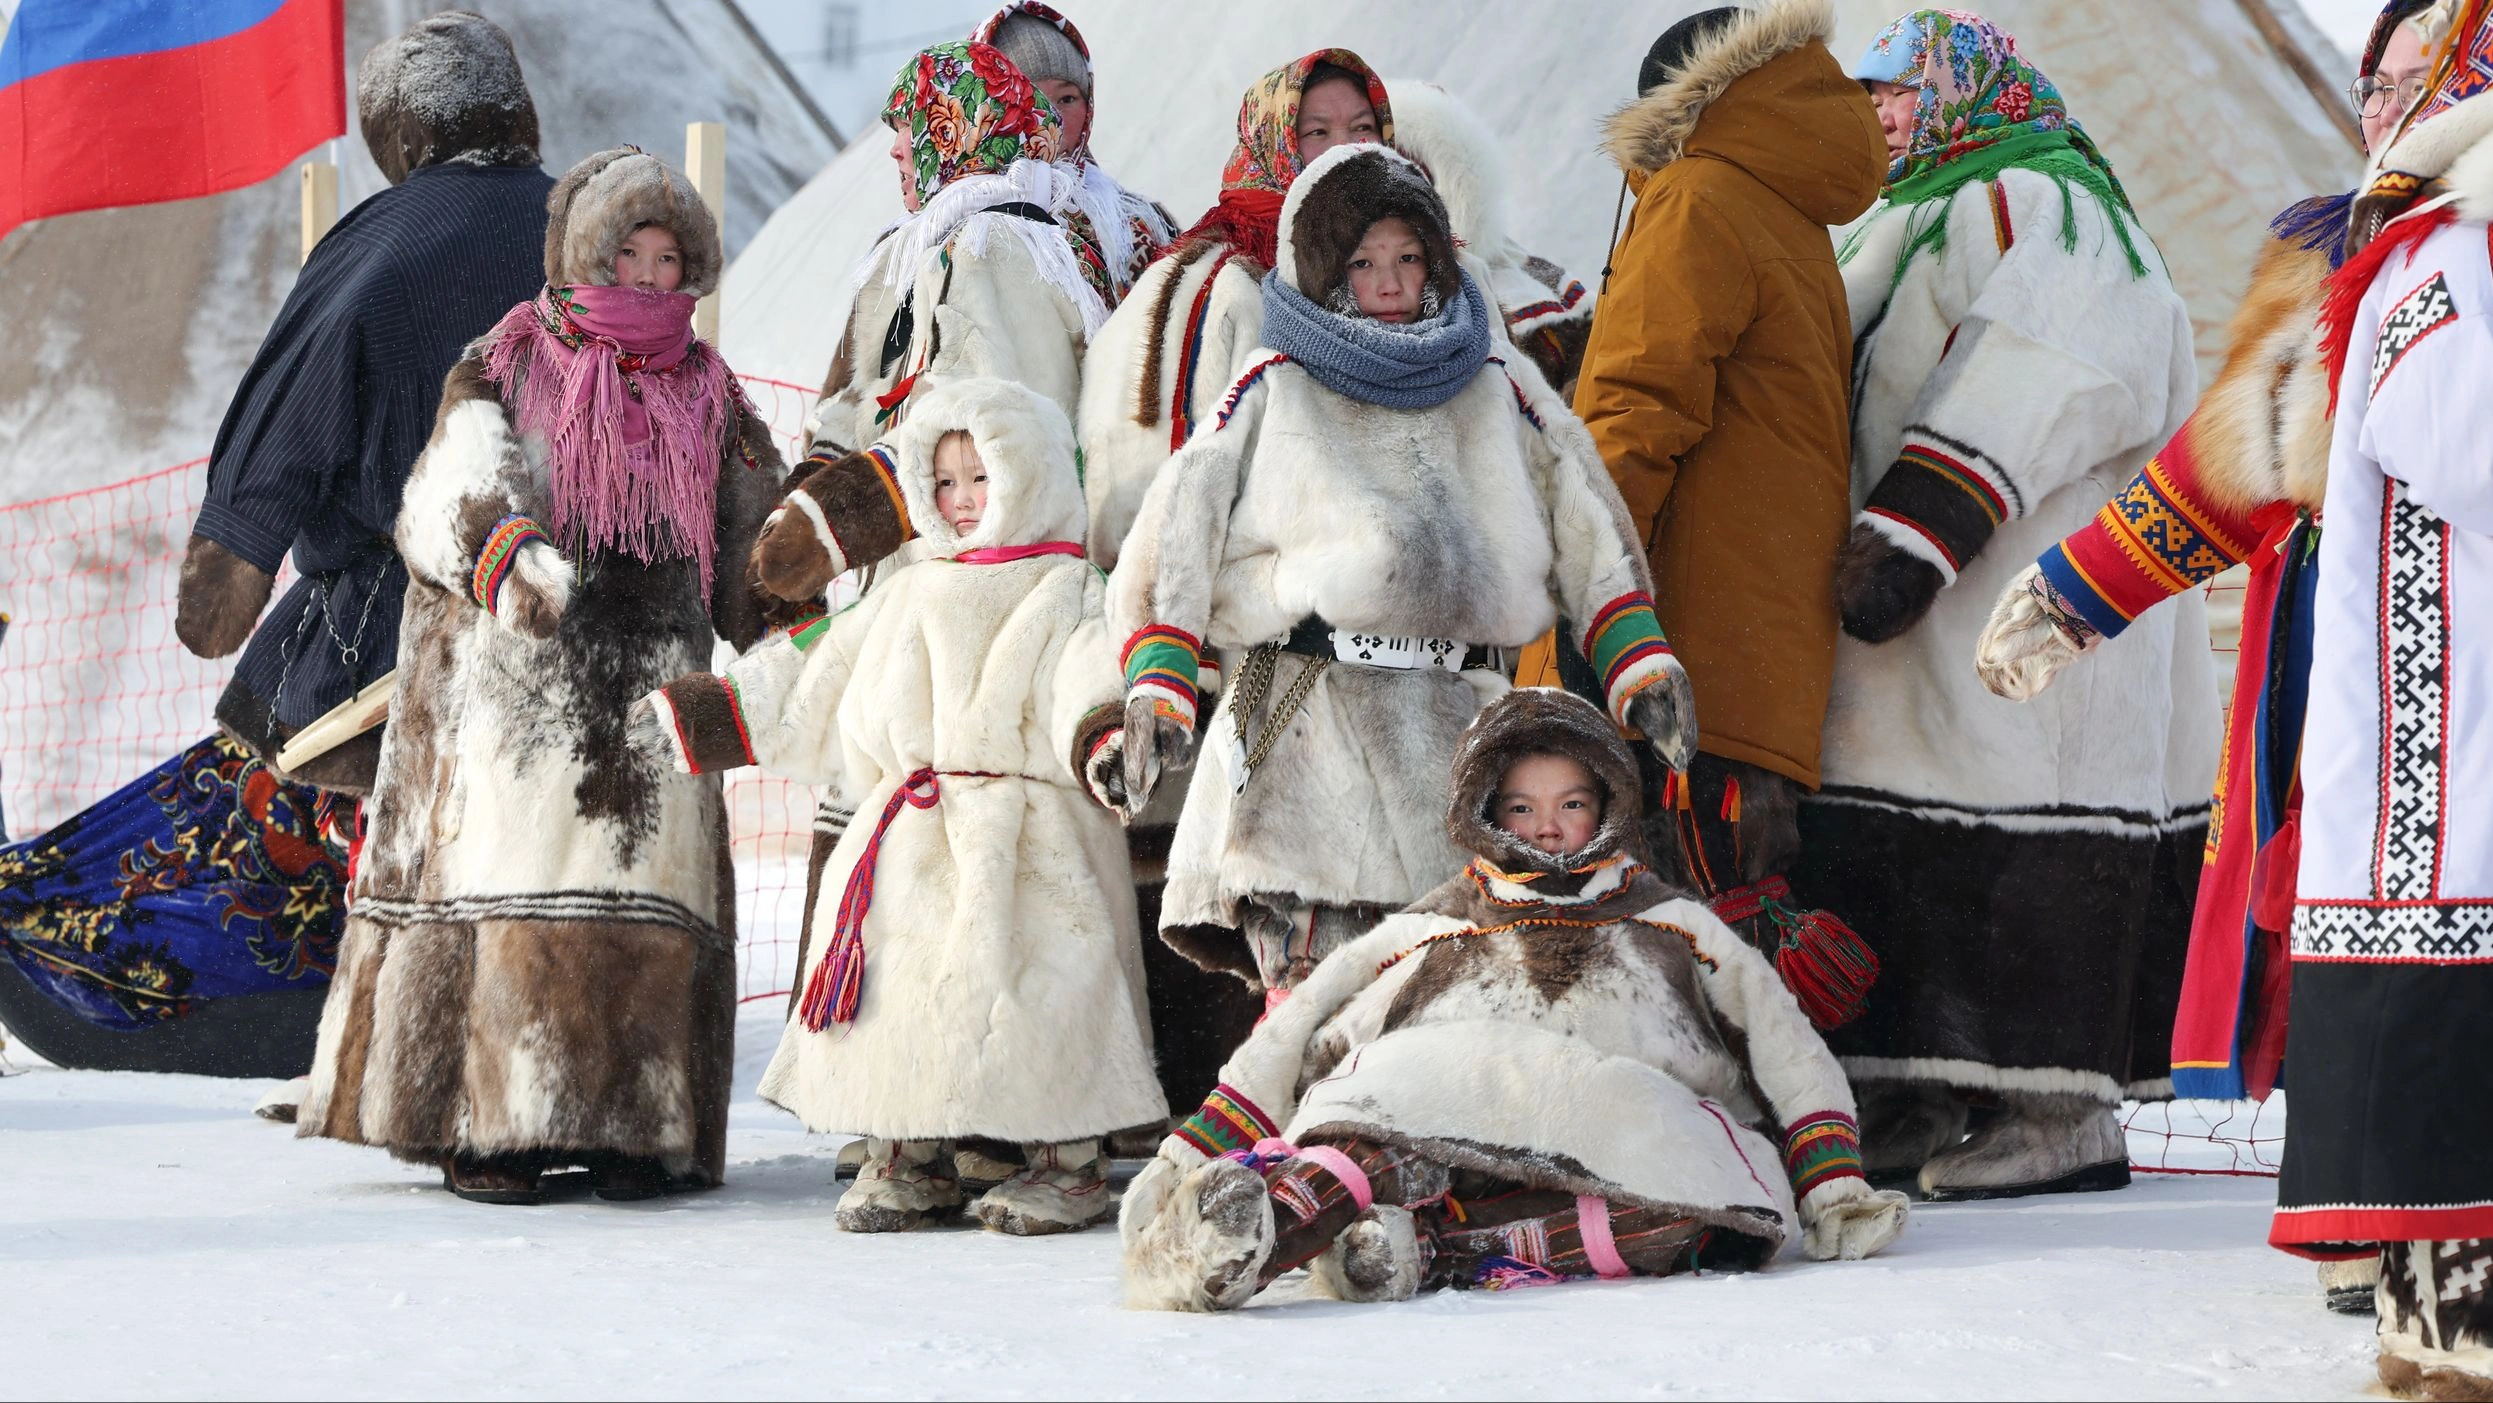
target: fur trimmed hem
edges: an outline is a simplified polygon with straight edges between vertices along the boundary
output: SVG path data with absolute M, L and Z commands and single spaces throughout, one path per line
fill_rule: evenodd
M 1935 1058 L 1839 1057 L 1846 1076 L 1856 1083 L 1886 1081 L 1944 1086 L 1954 1090 L 2087 1096 L 2113 1106 L 2125 1099 L 2125 1088 L 2111 1077 L 2097 1072 L 2063 1068 L 2020 1068 L 1996 1067 L 1969 1060 Z
M 1614 113 L 1605 124 L 1603 150 L 1624 172 L 1650 174 L 1681 156 L 1704 111 L 1738 80 L 1779 57 L 1811 43 L 1831 43 L 1835 33 L 1835 8 L 1831 0 L 1769 0 L 1745 12 L 1696 50 L 1672 79 L 1655 87 Z
M 2067 806 L 2013 809 L 1972 808 L 1861 789 L 1832 788 L 1810 795 L 1804 802 L 1828 806 L 1875 810 L 1933 822 L 2019 834 L 2095 834 L 2127 838 L 2160 839 L 2207 824 L 2212 805 L 2203 803 L 2187 806 L 2160 818 L 2140 812 Z

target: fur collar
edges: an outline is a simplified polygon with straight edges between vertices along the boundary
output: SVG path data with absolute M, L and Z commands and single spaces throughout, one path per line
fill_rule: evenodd
M 1014 382 L 978 376 L 943 381 L 925 393 L 882 448 L 891 455 L 894 478 L 907 504 L 908 514 L 931 555 L 949 557 L 966 550 L 1083 540 L 1087 518 L 1077 473 L 1072 427 L 1060 407 L 1040 393 Z M 966 538 L 958 536 L 935 509 L 933 461 L 936 447 L 948 432 L 966 430 L 976 445 L 989 480 L 988 505 L 977 527 Z
M 1616 112 L 1606 124 L 1603 148 L 1622 170 L 1632 175 L 1650 175 L 1681 157 L 1705 110 L 1739 79 L 1779 57 L 1811 43 L 1830 43 L 1836 30 L 1833 0 L 1769 0 L 1746 12 L 1697 48 L 1680 71 Z

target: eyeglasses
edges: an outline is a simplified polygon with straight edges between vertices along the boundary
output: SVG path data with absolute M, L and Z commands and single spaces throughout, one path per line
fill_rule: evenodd
M 2375 76 L 2367 76 L 2352 84 L 2347 93 L 2357 109 L 2364 117 L 2378 117 L 2388 110 L 2386 104 L 2394 96 L 2397 106 L 2394 110 L 2402 114 L 2414 108 L 2429 91 L 2430 81 L 2428 76 L 2409 79 L 2405 83 L 2391 84 Z

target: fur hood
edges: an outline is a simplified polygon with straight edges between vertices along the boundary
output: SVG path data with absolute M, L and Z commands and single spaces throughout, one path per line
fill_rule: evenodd
M 1628 174 L 1651 174 L 1684 155 L 1703 115 L 1736 82 L 1784 55 L 1812 44 L 1826 45 L 1835 33 L 1833 0 L 1766 0 L 1699 43 L 1683 67 L 1615 113 L 1606 124 L 1604 150 Z
M 1455 755 L 1447 833 L 1456 846 L 1509 873 L 1558 873 L 1579 869 L 1623 853 L 1635 856 L 1642 815 L 1639 770 L 1617 727 L 1592 704 L 1560 688 L 1518 688 L 1483 710 L 1463 735 Z M 1569 756 L 1590 770 L 1603 790 L 1602 821 L 1591 842 L 1581 852 L 1552 857 L 1499 827 L 1491 812 L 1503 778 L 1516 761 L 1543 752 Z
M 454 160 L 472 164 L 532 166 L 540 163 L 538 118 L 511 41 L 499 25 L 467 10 L 432 15 L 370 49 L 356 70 L 358 126 L 378 168 L 395 185 L 416 170 Z
M 625 146 L 599 152 L 581 161 L 560 179 L 549 197 L 545 263 L 548 282 L 555 285 L 611 285 L 613 259 L 633 230 L 652 224 L 667 228 L 678 240 L 684 271 L 679 291 L 698 298 L 717 290 L 724 262 L 717 221 L 688 178 L 639 148 Z
M 1088 518 L 1078 477 L 1071 423 L 1055 402 L 1019 384 L 999 379 L 969 378 L 942 383 L 917 401 L 903 427 L 886 443 L 910 518 L 931 555 L 954 555 L 972 549 L 1033 545 L 1051 541 L 1082 541 Z M 987 510 L 968 538 L 958 537 L 934 507 L 934 453 L 943 436 L 958 429 L 970 432 L 989 480 Z
M 1486 260 L 1496 260 L 1509 243 L 1510 233 L 1504 216 L 1510 181 L 1505 159 L 1493 134 L 1472 108 L 1441 86 L 1419 79 L 1388 79 L 1388 90 L 1393 93 L 1397 118 L 1393 147 L 1420 166 L 1445 206 L 1453 233 L 1467 249 Z
M 1427 250 L 1430 280 L 1444 304 L 1460 296 L 1460 274 L 1451 221 L 1445 204 L 1423 170 L 1410 159 L 1383 145 L 1360 143 L 1333 148 L 1308 166 L 1291 188 L 1279 220 L 1277 274 L 1309 300 L 1322 306 L 1347 277 L 1347 268 L 1368 228 L 1383 217 L 1399 217 L 1411 226 Z

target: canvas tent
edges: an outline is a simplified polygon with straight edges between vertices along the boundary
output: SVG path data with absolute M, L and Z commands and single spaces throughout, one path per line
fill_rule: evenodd
M 1386 75 L 1426 77 L 1475 105 L 1503 138 L 1514 175 L 1510 223 L 1525 246 L 1560 260 L 1591 284 L 1602 265 L 1620 179 L 1596 146 L 1602 117 L 1632 95 L 1637 63 L 1656 34 L 1699 3 L 1520 6 L 1504 0 L 1275 0 L 1219 8 L 1173 7 L 1150 0 L 1077 0 L 1063 6 L 1094 49 L 1100 114 L 1095 145 L 1110 169 L 1187 220 L 1210 204 L 1233 137 L 1237 96 L 1261 71 L 1322 46 L 1348 46 Z M 2205 358 L 2243 285 L 2262 225 L 2292 199 L 2351 186 L 2359 163 L 2341 98 L 2349 67 L 2288 0 L 1973 0 L 1972 7 L 2004 24 L 2065 91 L 2074 112 L 2112 157 L 2191 306 Z M 812 384 L 825 374 L 846 306 L 846 272 L 900 207 L 885 132 L 867 131 L 773 217 L 727 275 L 722 334 L 731 360 L 745 372 Z M 1848 61 L 1906 0 L 1839 0 L 1838 54 Z

